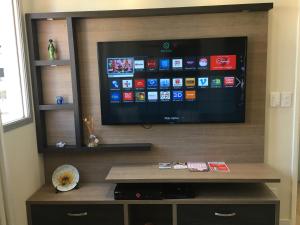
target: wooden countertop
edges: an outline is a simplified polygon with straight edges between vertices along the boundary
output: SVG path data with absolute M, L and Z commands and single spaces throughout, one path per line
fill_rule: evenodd
M 189 183 L 187 182 L 194 183 L 251 183 L 280 182 L 280 176 L 278 172 L 266 164 L 262 163 L 251 163 L 247 164 L 242 163 L 238 164 L 228 164 L 231 171 L 227 173 L 223 172 L 191 172 L 186 169 L 182 170 L 166 169 L 159 169 L 158 164 L 140 165 L 130 165 L 116 166 L 112 167 L 105 180 L 112 183 L 151 183 L 155 182 L 160 183 Z
M 278 203 L 279 201 L 270 189 L 264 184 L 198 184 L 197 193 L 196 197 L 191 199 L 176 199 L 154 200 L 114 200 L 113 193 L 115 186 L 114 184 L 104 183 L 85 183 L 80 185 L 79 189 L 61 193 L 55 193 L 55 190 L 52 185 L 45 185 L 27 200 L 27 204 L 147 204 L 151 203 L 160 204 L 204 204 L 206 203 L 211 204 L 215 203 L 216 204 L 226 203 L 230 204 L 247 203 L 253 204 L 258 203 L 258 204 L 265 203 Z

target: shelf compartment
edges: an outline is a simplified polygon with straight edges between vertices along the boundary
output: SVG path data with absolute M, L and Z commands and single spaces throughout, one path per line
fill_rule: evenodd
M 172 205 L 157 204 L 147 204 L 143 205 L 141 204 L 133 204 L 135 205 L 130 205 L 128 206 L 129 214 L 129 224 L 132 225 L 142 225 L 146 224 L 161 225 L 172 225 Z
M 72 104 L 51 104 L 53 105 L 49 104 L 51 105 L 40 105 L 39 108 L 41 111 L 54 110 L 72 110 L 74 109 L 74 105 Z
M 48 59 L 48 45 L 49 39 L 55 40 L 54 41 L 57 51 L 57 59 L 70 59 L 69 49 L 68 38 L 67 21 L 64 19 L 61 20 L 40 20 L 36 21 L 37 28 L 38 48 L 38 53 L 39 53 L 36 59 Z
M 70 65 L 70 60 L 36 60 L 34 61 L 35 65 L 36 66 L 59 66 Z
M 75 129 L 74 120 L 74 112 L 70 110 L 63 110 L 59 111 L 51 110 L 49 111 L 42 111 L 45 115 L 45 119 L 46 131 L 47 142 L 45 146 L 55 146 L 57 142 L 62 141 L 66 143 L 66 145 L 76 145 Z
M 42 100 L 41 105 L 51 105 L 56 104 L 56 96 L 63 96 L 65 104 L 69 104 L 73 103 L 72 82 L 70 66 L 59 66 L 57 67 L 39 67 L 42 86 Z

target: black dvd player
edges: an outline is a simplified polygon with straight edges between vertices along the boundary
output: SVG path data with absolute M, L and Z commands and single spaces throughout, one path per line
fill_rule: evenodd
M 176 199 L 193 198 L 195 195 L 194 189 L 192 184 L 170 184 L 148 183 L 124 183 L 120 184 L 117 184 L 114 191 L 114 196 L 115 200 L 150 200 L 171 199 Z

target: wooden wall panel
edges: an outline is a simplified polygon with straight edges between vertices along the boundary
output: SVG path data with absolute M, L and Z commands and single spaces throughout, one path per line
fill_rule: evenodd
M 75 135 L 74 116 L 74 112 L 70 110 L 62 110 L 60 111 L 48 111 L 44 112 L 46 113 L 45 119 L 46 121 L 47 143 L 49 145 L 54 145 L 59 141 L 63 141 L 67 143 L 69 145 L 74 145 L 76 144 Z
M 227 13 L 152 17 L 130 18 L 78 19 L 76 26 L 79 55 L 82 109 L 84 115 L 93 115 L 97 122 L 97 134 L 102 138 L 104 143 L 150 142 L 154 144 L 153 150 L 148 152 L 115 152 L 68 154 L 45 154 L 45 162 L 46 180 L 50 179 L 51 174 L 55 167 L 64 163 L 69 163 L 78 167 L 81 173 L 81 180 L 90 182 L 103 181 L 107 172 L 112 165 L 128 163 L 143 163 L 173 161 L 192 161 L 224 160 L 230 162 L 264 162 L 264 134 L 265 112 L 266 72 L 267 40 L 267 34 L 268 16 L 267 12 L 246 12 L 244 13 Z M 248 36 L 248 50 L 246 122 L 241 124 L 202 124 L 180 125 L 154 125 L 150 130 L 138 125 L 122 126 L 101 126 L 99 80 L 99 75 L 97 57 L 97 42 L 102 41 L 150 40 L 211 37 L 225 37 L 227 36 Z

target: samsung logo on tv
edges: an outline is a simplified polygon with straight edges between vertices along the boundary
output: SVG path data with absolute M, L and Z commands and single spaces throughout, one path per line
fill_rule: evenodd
M 170 49 L 171 45 L 170 46 L 170 42 L 163 42 L 162 46 L 162 50 L 161 48 L 160 52 L 165 53 L 171 53 L 172 51 L 172 49 Z

